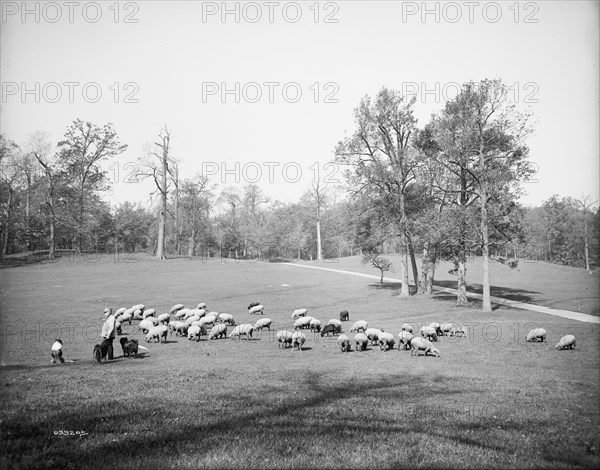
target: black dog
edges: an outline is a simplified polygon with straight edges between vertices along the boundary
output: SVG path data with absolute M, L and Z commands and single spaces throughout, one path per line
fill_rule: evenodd
M 97 344 L 94 346 L 93 355 L 94 362 L 101 363 L 103 358 L 106 364 L 107 359 L 107 355 L 110 344 L 109 340 L 103 340 L 101 344 Z
M 127 336 L 119 339 L 122 347 L 123 352 L 123 356 L 130 358 L 133 353 L 134 357 L 135 357 L 138 351 L 138 341 L 135 339 L 128 340 Z

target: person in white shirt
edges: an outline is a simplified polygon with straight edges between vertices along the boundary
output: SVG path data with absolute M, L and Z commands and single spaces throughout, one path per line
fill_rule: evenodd
M 102 326 L 101 335 L 104 340 L 108 342 L 108 349 L 107 356 L 108 360 L 113 360 L 113 341 L 115 337 L 116 325 L 116 320 L 112 308 L 105 308 L 104 315 L 107 319 Z

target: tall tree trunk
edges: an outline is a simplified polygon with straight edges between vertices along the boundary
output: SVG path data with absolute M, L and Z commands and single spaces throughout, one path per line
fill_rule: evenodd
M 316 209 L 318 210 L 318 214 L 316 223 L 317 237 L 317 262 L 319 262 L 323 261 L 322 252 L 321 236 L 320 221 L 320 209 Z
M 2 244 L 0 252 L 0 259 L 4 259 L 7 253 L 9 237 L 9 231 L 11 223 L 12 210 L 13 190 L 12 183 L 8 187 L 8 196 L 6 214 L 6 221 L 3 232 L 2 240 Z
M 481 222 L 482 244 L 483 282 L 482 280 L 483 296 L 483 301 L 482 310 L 485 312 L 492 312 L 490 290 L 489 255 L 489 239 L 488 230 L 487 207 L 486 208 L 487 200 L 487 192 L 485 187 L 482 187 L 480 196 L 481 200 Z
M 585 268 L 588 272 L 590 270 L 589 255 L 588 229 L 587 224 L 587 216 L 586 212 L 587 212 L 585 205 L 584 205 L 583 209 L 584 227 L 584 241 L 585 263 Z
M 422 265 L 419 283 L 419 294 L 432 294 L 433 288 L 433 283 L 436 259 L 435 258 L 435 252 L 432 253 L 430 242 L 428 242 L 424 245 L 422 257 Z
M 192 220 L 192 225 L 191 232 L 189 240 L 188 252 L 188 256 L 195 256 L 195 236 L 196 232 L 195 227 L 193 222 Z
M 466 253 L 466 249 L 464 241 L 460 242 L 457 264 L 458 270 L 457 274 L 458 278 L 457 283 L 457 306 L 464 306 L 470 304 L 467 296 L 466 281 L 466 260 L 467 258 Z
M 407 239 L 408 249 L 410 257 L 412 271 L 413 273 L 413 278 L 414 284 L 418 291 L 419 282 L 419 278 L 417 265 L 412 240 L 408 231 L 406 235 Z
M 407 237 L 405 213 L 404 194 L 400 191 L 399 197 L 400 227 L 400 267 L 401 281 L 402 283 L 400 293 L 400 298 L 405 298 L 410 297 L 409 275 L 408 270 L 408 250 Z
M 166 228 L 167 206 L 167 179 L 168 165 L 167 161 L 168 153 L 168 149 L 164 146 L 163 149 L 161 183 L 161 188 L 159 188 L 161 196 L 161 207 L 159 217 L 159 226 L 156 255 L 155 258 L 162 260 L 166 259 L 165 252 L 165 236 Z
M 50 230 L 49 237 L 49 245 L 48 260 L 55 260 L 55 231 L 56 219 L 54 205 L 54 199 L 53 190 L 52 188 L 49 195 L 48 204 L 50 212 L 50 221 L 49 226 Z

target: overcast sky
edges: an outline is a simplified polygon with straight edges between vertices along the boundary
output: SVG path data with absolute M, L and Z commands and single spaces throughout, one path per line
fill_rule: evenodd
M 578 197 L 586 193 L 599 200 L 599 107 L 598 97 L 599 1 L 473 2 L 403 2 L 399 1 L 273 2 L 26 2 L 2 1 L 1 54 L 2 99 L 0 114 L 1 133 L 23 146 L 29 134 L 38 130 L 47 132 L 56 143 L 76 117 L 100 125 L 111 121 L 128 149 L 108 170 L 115 183 L 110 199 L 113 204 L 127 199 L 147 203 L 150 183 L 126 183 L 138 157 L 166 123 L 172 134 L 172 149 L 185 177 L 203 169 L 222 186 L 256 182 L 272 197 L 286 202 L 295 200 L 308 188 L 318 169 L 322 178 L 341 179 L 341 171 L 324 165 L 331 160 L 336 143 L 354 130 L 353 110 L 364 95 L 373 96 L 384 86 L 417 95 L 416 113 L 421 127 L 455 94 L 457 83 L 498 77 L 512 87 L 512 97 L 522 110 L 531 110 L 536 118 L 535 134 L 529 138 L 532 160 L 538 165 L 537 182 L 526 183 L 525 205 L 536 205 L 553 194 Z

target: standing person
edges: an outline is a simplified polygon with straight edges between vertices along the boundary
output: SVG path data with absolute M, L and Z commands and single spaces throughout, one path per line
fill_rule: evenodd
M 107 356 L 108 360 L 113 360 L 113 341 L 115 337 L 116 325 L 116 320 L 112 308 L 105 308 L 104 315 L 107 319 L 102 326 L 101 335 L 104 340 L 108 342 L 108 349 Z

